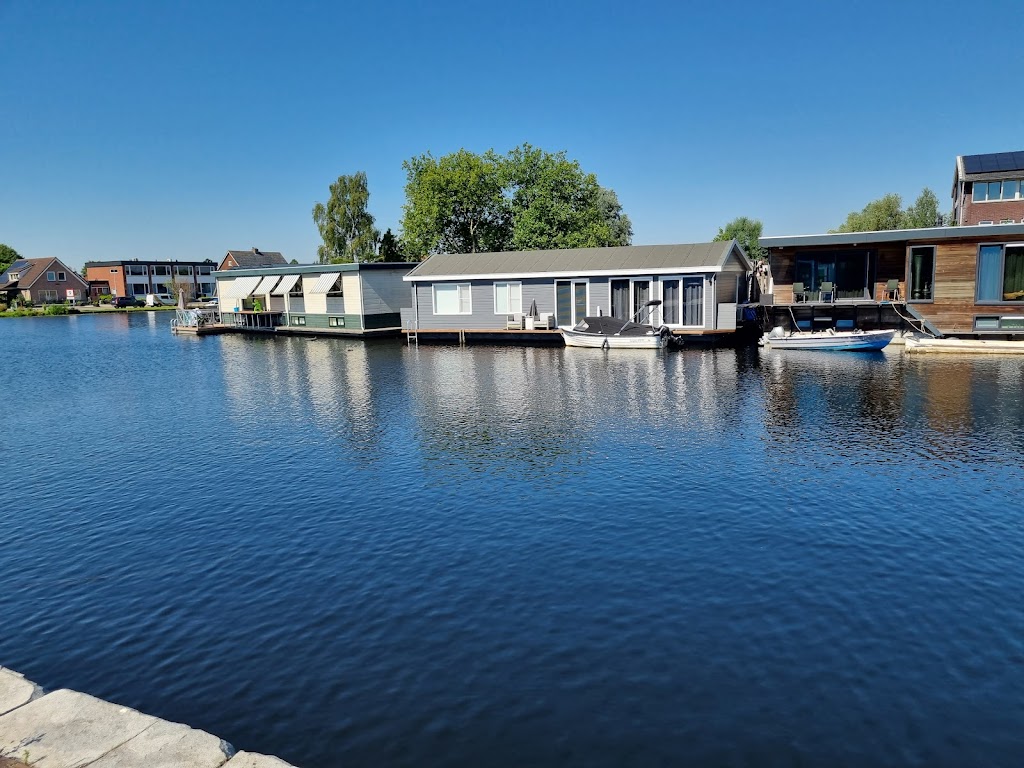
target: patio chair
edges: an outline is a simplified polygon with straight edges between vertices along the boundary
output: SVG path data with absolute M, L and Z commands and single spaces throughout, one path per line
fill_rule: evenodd
M 524 326 L 523 317 L 521 314 L 511 314 L 507 316 L 506 323 L 506 330 L 523 330 Z
M 550 330 L 554 329 L 554 320 L 553 313 L 539 313 L 534 325 L 535 329 Z
M 820 283 L 819 294 L 819 301 L 824 302 L 826 301 L 826 295 L 828 295 L 828 300 L 830 303 L 834 303 L 836 298 L 835 289 L 833 282 L 824 281 Z
M 900 300 L 900 296 L 899 279 L 891 279 L 887 281 L 885 289 L 885 296 L 886 300 L 897 302 Z
M 801 302 L 805 302 L 807 299 L 807 293 L 804 284 L 801 282 L 793 282 L 793 291 L 794 303 Z

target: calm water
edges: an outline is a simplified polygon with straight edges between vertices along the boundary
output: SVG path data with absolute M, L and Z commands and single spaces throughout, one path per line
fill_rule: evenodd
M 71 687 L 207 730 L 245 749 L 274 753 L 301 766 L 886 766 L 1018 766 L 1024 763 L 1024 387 L 1024 362 L 1009 359 L 915 360 L 896 352 L 864 356 L 743 351 L 669 353 L 435 347 L 309 339 L 173 338 L 167 313 L 0 322 L 5 492 L 0 521 L 0 661 L 48 687 Z

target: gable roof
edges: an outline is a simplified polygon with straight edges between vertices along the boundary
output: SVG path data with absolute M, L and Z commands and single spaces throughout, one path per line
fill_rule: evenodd
M 405 276 L 406 281 L 438 280 L 452 278 L 484 278 L 539 276 L 552 277 L 563 275 L 577 277 L 593 275 L 665 274 L 679 272 L 719 271 L 734 252 L 744 269 L 750 269 L 750 264 L 741 247 L 735 240 L 706 243 L 638 246 L 628 246 L 459 254 L 434 254 Z
M 1012 151 L 995 153 L 967 155 L 957 156 L 953 185 L 953 197 L 955 198 L 958 181 L 991 180 L 1002 179 L 1008 176 L 1019 176 L 1024 175 L 1024 151 Z
M 44 257 L 46 258 L 19 259 L 12 263 L 4 273 L 0 275 L 0 289 L 4 290 L 19 289 L 30 289 L 35 282 L 42 278 L 52 265 L 58 265 L 53 271 L 62 271 L 66 273 L 67 279 L 77 281 L 88 289 L 88 284 L 76 271 L 69 268 L 58 259 L 54 257 Z M 14 281 L 10 279 L 11 273 L 18 273 L 18 280 Z
M 253 248 L 249 250 L 229 250 L 219 266 L 221 270 L 228 268 L 252 268 L 287 264 L 286 260 L 280 252 L 266 252 Z M 229 258 L 235 262 L 236 267 L 224 267 Z

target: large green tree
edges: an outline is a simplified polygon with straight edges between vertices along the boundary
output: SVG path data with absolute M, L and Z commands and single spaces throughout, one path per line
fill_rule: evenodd
M 567 159 L 565 151 L 552 154 L 525 144 L 510 151 L 502 160 L 504 185 L 512 213 L 512 230 L 511 247 L 517 250 L 592 247 L 629 244 L 632 232 L 628 217 L 624 216 L 614 192 L 600 187 L 594 174 L 584 173 L 578 162 Z
M 367 209 L 369 194 L 366 174 L 362 171 L 352 175 L 341 175 L 330 187 L 330 196 L 326 204 L 318 202 L 313 207 L 312 215 L 324 243 L 318 247 L 319 263 L 334 263 L 367 261 L 374 260 L 379 233 L 374 227 L 374 219 Z
M 21 258 L 19 254 L 14 249 L 8 245 L 0 243 L 0 273 L 4 272 L 13 262 Z
M 381 237 L 378 250 L 378 257 L 380 261 L 391 262 L 399 262 L 406 261 L 400 240 L 393 233 L 389 227 Z
M 765 252 L 758 243 L 762 235 L 763 227 L 762 221 L 741 216 L 734 219 L 719 229 L 714 239 L 716 241 L 727 241 L 735 239 L 740 245 L 751 260 L 760 260 L 765 258 Z
M 467 253 L 503 250 L 510 242 L 510 214 L 508 201 L 503 193 L 501 160 L 491 151 L 481 156 L 463 149 L 436 159 L 429 153 L 404 161 L 403 166 L 407 173 L 406 202 L 403 207 L 402 237 L 406 253 L 416 260 L 438 252 Z
M 832 232 L 854 232 L 920 228 L 935 226 L 939 219 L 937 196 L 928 188 L 924 188 L 913 205 L 904 210 L 902 206 L 902 199 L 900 195 L 891 193 L 868 203 L 862 210 L 849 213 L 844 223 Z
M 522 250 L 600 246 L 629 244 L 633 229 L 613 190 L 602 188 L 593 174 L 585 173 L 576 161 L 568 159 L 564 151 L 552 154 L 525 144 L 502 156 L 491 150 L 481 155 L 464 150 L 435 159 L 430 153 L 403 163 L 408 176 L 401 236 L 408 256 L 417 260 L 436 252 L 468 253 L 512 249 Z

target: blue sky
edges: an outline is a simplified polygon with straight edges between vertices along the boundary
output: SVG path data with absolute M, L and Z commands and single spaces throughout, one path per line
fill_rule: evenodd
M 936 2 L 559 2 L 169 2 L 0 0 L 0 239 L 28 257 L 56 256 L 73 266 L 104 258 L 219 258 L 230 248 L 277 250 L 302 262 L 314 261 L 318 235 L 309 212 L 339 174 L 366 171 L 378 227 L 398 229 L 404 195 L 403 159 L 429 151 L 438 156 L 459 149 L 505 151 L 523 142 L 569 155 L 616 192 L 633 222 L 635 244 L 704 241 L 738 214 L 761 218 L 767 234 L 815 233 L 837 226 L 851 211 L 890 191 L 909 201 L 930 185 L 946 210 L 956 154 L 1023 149 L 1021 7 L 1012 1 Z

